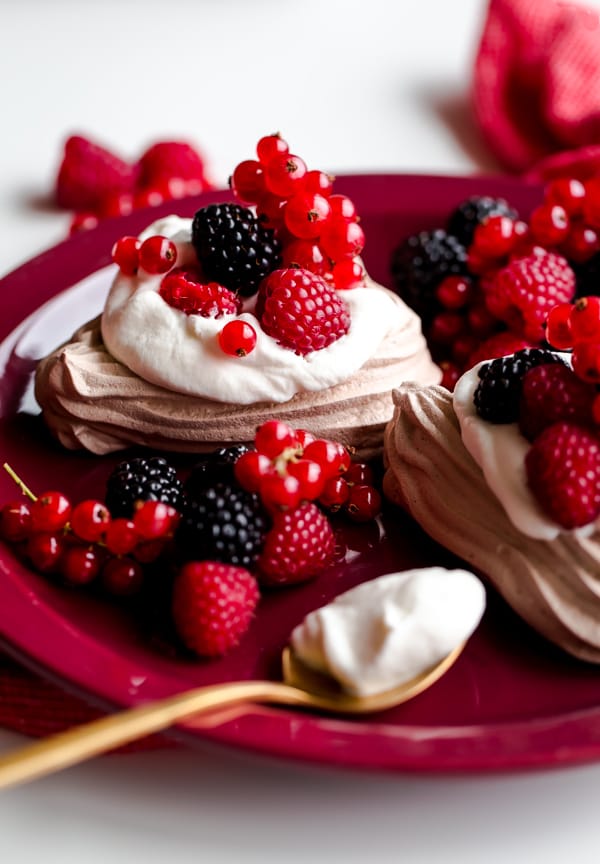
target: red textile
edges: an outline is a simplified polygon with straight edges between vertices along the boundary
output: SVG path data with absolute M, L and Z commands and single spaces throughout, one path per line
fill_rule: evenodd
M 532 179 L 545 179 L 545 171 L 570 170 L 581 164 L 589 166 L 594 159 L 599 161 L 600 139 L 600 18 L 598 11 L 560 0 L 491 0 L 474 67 L 473 97 L 476 116 L 491 149 L 506 168 L 518 172 L 528 172 Z M 574 151 L 557 162 L 535 166 L 536 162 L 561 151 Z M 588 145 L 597 145 L 592 152 L 587 150 Z

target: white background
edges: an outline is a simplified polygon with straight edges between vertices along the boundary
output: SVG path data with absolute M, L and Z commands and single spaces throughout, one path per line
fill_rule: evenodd
M 222 185 L 237 162 L 249 157 L 259 136 L 278 129 L 310 166 L 336 172 L 385 170 L 458 174 L 494 170 L 495 164 L 478 137 L 469 113 L 468 94 L 472 61 L 486 5 L 484 0 L 211 0 L 58 2 L 0 0 L 0 275 L 63 237 L 70 219 L 46 204 L 66 136 L 77 131 L 93 136 L 130 159 L 159 138 L 188 138 L 205 150 L 214 179 Z M 229 751 L 202 749 L 107 757 L 2 795 L 0 803 L 0 857 L 2 861 L 83 864 L 99 862 L 262 862 L 436 862 L 598 862 L 600 765 L 525 775 L 466 778 L 426 778 L 343 772 L 281 762 Z M 20 744 L 19 736 L 0 731 L 0 749 Z

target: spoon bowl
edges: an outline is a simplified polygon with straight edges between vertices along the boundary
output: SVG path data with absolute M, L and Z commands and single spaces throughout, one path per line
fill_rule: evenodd
M 252 680 L 206 686 L 115 713 L 25 746 L 0 757 L 0 790 L 50 774 L 150 734 L 163 731 L 181 720 L 238 704 L 266 703 L 276 705 L 290 705 L 320 711 L 343 714 L 360 714 L 373 713 L 397 706 L 411 699 L 435 683 L 457 659 L 464 647 L 462 643 L 434 666 L 392 689 L 367 696 L 358 696 L 346 693 L 334 679 L 310 668 L 300 660 L 288 645 L 282 653 L 283 682 Z

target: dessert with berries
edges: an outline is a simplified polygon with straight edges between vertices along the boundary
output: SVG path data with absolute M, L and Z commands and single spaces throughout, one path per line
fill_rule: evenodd
M 576 657 L 600 663 L 600 399 L 600 298 L 592 296 L 554 306 L 547 317 L 545 334 L 552 349 L 528 349 L 474 366 L 460 378 L 452 395 L 442 387 L 401 386 L 394 392 L 395 417 L 386 430 L 384 491 L 391 500 L 407 508 L 431 536 L 487 576 L 514 609 L 538 631 Z
M 285 418 L 321 437 L 339 439 L 366 455 L 380 450 L 384 426 L 391 414 L 391 389 L 404 379 L 434 384 L 441 376 L 426 347 L 418 316 L 395 294 L 370 280 L 360 257 L 365 239 L 353 201 L 333 192 L 333 180 L 321 171 L 309 171 L 278 134 L 259 140 L 256 159 L 239 163 L 230 182 L 237 201 L 206 205 L 190 220 L 172 216 L 156 222 L 138 237 L 123 236 L 114 246 L 113 259 L 118 268 L 101 317 L 85 324 L 72 338 L 39 364 L 35 390 L 47 424 L 65 446 L 103 453 L 137 443 L 162 449 L 194 451 L 252 440 L 255 428 L 268 418 Z

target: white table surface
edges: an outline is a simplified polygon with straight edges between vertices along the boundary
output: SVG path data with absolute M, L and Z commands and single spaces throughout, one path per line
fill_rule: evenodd
M 495 169 L 494 161 L 478 139 L 469 115 L 468 92 L 471 63 L 485 7 L 484 0 L 193 0 L 91 3 L 62 0 L 0 0 L 0 94 L 2 117 L 0 176 L 0 275 L 64 237 L 70 217 L 44 205 L 66 136 L 79 130 L 131 158 L 158 138 L 189 138 L 205 150 L 214 178 L 223 185 L 234 164 L 250 155 L 259 136 L 278 129 L 311 166 L 337 172 L 385 170 L 458 174 Z M 251 754 L 200 747 L 192 751 L 165 751 L 105 757 L 29 786 L 3 793 L 0 805 L 0 859 L 4 862 L 131 862 L 318 862 L 503 862 L 598 862 L 600 845 L 600 764 L 524 775 L 432 778 L 347 772 L 261 758 Z M 22 743 L 22 737 L 0 730 L 0 750 Z

